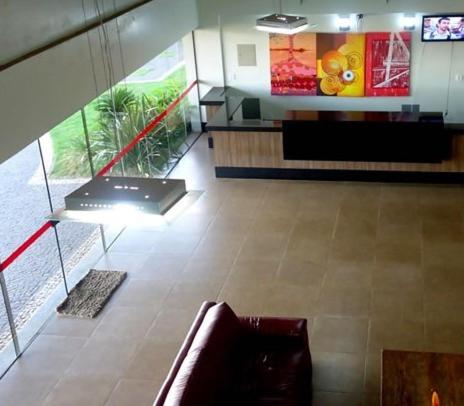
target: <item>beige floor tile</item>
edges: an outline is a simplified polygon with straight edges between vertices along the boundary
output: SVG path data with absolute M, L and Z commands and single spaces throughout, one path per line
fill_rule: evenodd
M 254 234 L 247 237 L 240 251 L 239 256 L 240 259 L 246 259 L 244 258 L 253 259 L 276 260 L 281 259 L 285 251 L 288 241 L 288 237 L 280 235 L 258 235 Z
M 368 317 L 370 310 L 370 292 L 362 289 L 336 288 L 327 287 L 323 286 L 321 292 L 317 308 L 318 314 L 325 315 L 341 316 L 364 317 Z
M 148 258 L 136 271 L 130 273 L 130 280 L 151 280 L 163 282 L 173 282 L 177 281 L 181 273 L 188 262 L 189 256 L 181 257 L 168 257 L 170 256 L 161 257 L 156 254 L 152 254 Z
M 228 235 L 224 233 L 218 234 L 213 234 L 207 233 L 203 240 L 199 244 L 193 255 L 197 259 L 225 257 L 228 258 L 232 257 L 233 258 L 237 255 L 245 240 L 245 234 L 234 234 Z
M 318 289 L 320 288 L 327 271 L 327 267 L 322 265 L 317 264 L 310 261 L 284 260 L 280 264 L 276 276 L 276 282 L 290 285 L 306 287 L 312 287 Z
M 270 286 L 263 295 L 262 301 L 263 315 L 269 316 L 292 317 L 301 317 L 305 318 L 315 313 L 315 307 L 317 300 L 319 290 L 311 287 L 300 287 L 277 283 Z
M 189 310 L 198 309 L 204 301 L 216 301 L 218 295 L 221 287 L 222 283 L 214 281 L 199 283 L 193 282 L 182 282 L 176 285 L 169 294 L 164 304 L 164 308 L 172 308 Z
M 86 338 L 90 336 L 98 325 L 100 318 L 88 319 L 82 319 L 57 315 L 53 315 L 47 323 L 41 334 L 46 335 L 64 336 L 69 337 Z
M 292 239 L 309 239 L 326 242 L 326 241 L 330 240 L 333 236 L 335 224 L 335 217 L 329 219 L 323 218 L 319 218 L 308 220 L 299 220 L 292 231 L 291 235 Z
M 204 234 L 193 234 L 193 235 L 178 233 L 174 233 L 170 231 L 166 231 L 163 236 L 162 240 L 159 241 L 152 247 L 151 252 L 167 255 L 186 256 L 191 255 L 198 245 L 203 235 Z
M 460 353 L 464 353 L 464 322 L 458 323 L 453 323 L 440 321 L 436 322 L 430 321 L 426 321 L 425 326 L 425 343 L 427 351 L 437 352 Z
M 174 233 L 182 235 L 200 235 L 204 234 L 212 222 L 217 211 L 221 203 L 212 199 L 206 200 L 195 202 L 193 206 L 189 208 L 187 212 L 175 220 L 167 227 L 166 231 L 170 233 L 174 232 Z
M 361 393 L 363 386 L 365 359 L 365 354 L 352 354 L 325 352 L 312 352 L 313 376 L 313 387 L 315 391 L 344 392 Z
M 233 284 L 229 282 L 226 282 L 218 297 L 218 301 L 223 301 L 229 304 L 234 311 L 238 314 L 245 315 L 258 315 L 263 314 L 264 308 L 264 302 L 269 294 L 269 289 L 265 286 L 253 284 Z
M 144 338 L 138 347 L 137 352 L 130 363 L 128 365 L 124 372 L 123 377 L 127 379 L 141 379 L 154 381 L 158 383 L 162 383 L 167 375 L 176 355 L 180 349 L 181 343 L 175 342 L 168 343 Z
M 448 241 L 436 241 L 432 242 L 428 241 L 424 241 L 423 246 L 423 265 L 427 267 L 440 266 L 446 265 L 454 268 L 461 267 L 464 262 L 464 251 L 462 248 L 463 244 L 458 242 Z
M 409 207 L 415 207 L 419 205 L 421 191 L 422 187 L 421 185 L 401 184 L 385 184 L 381 186 L 381 194 L 380 199 L 381 203 L 385 205 L 392 204 L 409 204 Z
M 70 376 L 66 375 L 62 377 L 48 395 L 43 403 L 44 406 L 73 406 L 78 405 L 101 406 L 105 404 L 117 382 L 117 378 L 113 376 L 93 376 L 90 374 L 86 376 Z
M 111 394 L 109 399 L 106 404 L 106 406 L 152 406 L 160 386 L 157 382 L 148 380 L 130 380 L 124 379 L 119 381 Z
M 249 231 L 249 235 L 257 236 L 261 237 L 263 236 L 288 237 L 296 222 L 291 220 L 286 217 L 277 216 L 271 212 L 262 212 L 260 208 L 253 222 L 250 227 Z
M 79 377 L 84 378 L 88 376 L 121 376 L 123 372 L 135 354 L 139 341 L 132 338 L 126 339 L 115 337 L 91 337 L 77 354 L 67 370 L 65 375 L 73 376 L 78 380 Z
M 455 242 L 460 243 L 464 242 L 464 223 L 457 219 L 450 221 L 451 220 L 443 221 L 435 221 L 425 218 L 422 223 L 422 231 L 424 240 L 431 242 Z
M 324 265 L 327 263 L 329 252 L 329 247 L 327 241 L 322 241 L 316 236 L 302 239 L 298 238 L 290 238 L 287 249 L 284 255 L 284 260 L 310 261 L 317 264 Z
M 128 307 L 140 307 L 149 308 L 153 311 L 159 310 L 162 304 L 172 287 L 172 283 L 163 284 L 155 280 L 129 280 L 124 284 L 123 284 L 113 299 L 114 299 L 114 305 Z
M 381 202 L 379 213 L 379 226 L 386 226 L 390 225 L 399 226 L 403 226 L 413 230 L 420 229 L 421 221 L 421 217 L 419 211 L 419 206 L 406 202 L 394 202 L 390 201 L 385 203 Z
M 408 264 L 420 265 L 422 258 L 422 247 L 421 242 L 418 240 L 414 242 L 412 241 L 407 242 L 401 241 L 378 241 L 375 248 L 375 257 L 377 262 L 403 263 Z
M 154 341 L 163 342 L 170 342 L 179 343 L 183 341 L 187 334 L 192 324 L 199 309 L 170 308 L 168 307 L 163 309 L 159 314 L 145 337 Z
M 324 286 L 335 289 L 358 289 L 368 291 L 370 290 L 372 283 L 372 279 L 373 265 L 355 262 L 350 262 L 330 261 L 327 268 L 328 269 L 324 283 Z
M 425 347 L 424 321 L 405 321 L 378 319 L 371 319 L 369 329 L 368 348 L 368 352 L 377 354 L 383 349 L 409 350 L 414 351 L 423 351 Z
M 355 353 L 365 353 L 367 349 L 368 326 L 369 322 L 367 318 L 337 317 L 319 316 L 314 318 L 314 321 L 310 347 L 313 351 L 324 352 Z
M 422 228 L 420 220 L 417 224 L 412 225 L 392 223 L 379 223 L 377 230 L 377 243 L 394 243 L 401 244 L 406 246 L 413 245 L 419 245 L 421 248 L 422 238 Z
M 445 263 L 440 265 L 432 266 L 426 266 L 423 271 L 425 288 L 427 292 L 442 291 L 448 292 L 451 291 L 463 291 L 464 287 L 464 269 L 460 266 L 449 266 Z
M 134 254 L 142 254 L 151 252 L 153 248 L 163 239 L 163 232 L 153 231 L 145 231 L 129 229 L 125 229 L 111 247 L 111 252 L 129 253 Z
M 111 250 L 106 254 L 99 260 L 95 266 L 95 270 L 96 269 L 119 270 L 129 272 L 135 271 L 148 259 L 150 254 L 148 253 L 139 254 L 141 253 L 134 254 L 130 254 L 130 251 L 124 253 L 118 252 L 114 252 Z
M 436 203 L 422 203 L 419 207 L 419 211 L 421 216 L 423 220 L 428 220 L 434 222 L 462 222 L 463 218 L 463 210 L 462 203 L 454 204 L 449 204 L 446 202 L 438 202 Z
M 322 199 L 316 199 L 313 197 L 309 197 L 301 201 L 301 202 L 296 213 L 297 221 L 318 221 L 331 222 L 335 221 L 339 210 L 340 204 L 338 200 Z
M 238 217 L 244 219 L 251 219 L 255 215 L 258 208 L 263 199 L 259 198 L 236 197 L 230 197 L 225 200 L 219 209 L 217 215 L 221 217 L 234 218 Z
M 86 338 L 67 337 L 41 334 L 36 339 L 33 346 L 29 347 L 28 351 L 23 354 L 17 361 L 15 366 L 21 368 L 31 365 L 41 371 L 49 371 L 53 370 L 64 369 L 82 348 L 86 342 Z
M 464 306 L 464 298 L 461 290 L 454 290 L 440 291 L 435 290 L 430 292 L 427 291 L 424 297 L 424 305 L 425 319 L 432 322 L 443 322 L 458 323 L 463 322 Z
M 45 376 L 41 375 L 31 376 L 25 376 L 22 374 L 17 372 L 13 369 L 8 372 L 7 375 L 0 380 L 0 404 L 3 406 L 35 406 L 41 403 L 60 378 L 59 375 L 49 375 Z
M 395 290 L 400 292 L 422 290 L 424 285 L 422 268 L 416 264 L 385 262 L 377 262 L 374 268 L 373 275 L 372 285 L 374 289 L 384 290 L 388 289 L 391 290 Z
M 419 289 L 402 291 L 393 289 L 374 289 L 372 292 L 371 307 L 371 317 L 394 320 L 402 320 L 419 321 L 424 320 L 424 314 L 423 291 Z
M 381 352 L 377 353 L 371 353 L 367 354 L 366 359 L 365 381 L 364 386 L 364 391 L 370 393 L 374 393 L 379 394 L 381 389 Z
M 336 232 L 336 236 L 332 241 L 331 248 L 330 246 L 329 260 L 339 261 L 372 263 L 374 261 L 375 253 L 375 235 L 371 236 L 367 236 L 366 234 L 350 233 L 343 233 L 343 236 L 337 236 L 337 230 Z
M 229 279 L 225 283 L 229 284 L 242 286 L 246 285 L 255 284 L 263 286 L 264 285 L 268 286 L 275 280 L 280 263 L 279 260 L 253 259 L 245 258 L 240 257 L 234 264 L 229 275 Z
M 312 406 L 360 406 L 362 403 L 362 398 L 361 394 L 357 393 L 326 392 L 316 391 L 313 394 L 313 399 Z
M 141 339 L 145 336 L 154 320 L 157 315 L 157 310 L 150 307 L 145 308 L 131 307 L 114 306 L 104 315 L 93 333 L 92 337 L 113 337 Z

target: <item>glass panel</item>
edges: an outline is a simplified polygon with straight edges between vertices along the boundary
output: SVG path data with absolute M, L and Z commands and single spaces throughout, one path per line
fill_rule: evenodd
M 4 273 L 21 348 L 24 348 L 37 332 L 54 309 L 66 296 L 64 288 L 56 241 L 53 229 L 49 229 L 41 238 L 18 258 Z
M 90 167 L 81 113 L 75 114 L 57 126 L 45 135 L 40 138 L 40 144 L 42 149 L 51 197 L 54 211 L 65 206 L 64 197 L 90 180 Z M 62 256 L 66 274 L 69 276 L 84 257 L 92 253 L 95 247 L 98 247 L 97 253 L 101 253 L 101 243 L 98 225 L 66 222 L 57 225 Z

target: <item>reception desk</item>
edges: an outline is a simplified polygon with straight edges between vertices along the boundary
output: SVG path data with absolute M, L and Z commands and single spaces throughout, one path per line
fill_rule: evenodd
M 207 128 L 213 138 L 216 176 L 250 178 L 382 181 L 426 182 L 441 182 L 461 183 L 464 179 L 464 137 L 444 126 L 442 114 L 434 112 L 423 113 L 381 112 L 313 111 L 293 110 L 281 112 L 264 110 L 257 99 L 238 97 L 226 97 L 223 104 L 208 123 Z M 244 107 L 252 106 L 251 111 L 245 111 Z

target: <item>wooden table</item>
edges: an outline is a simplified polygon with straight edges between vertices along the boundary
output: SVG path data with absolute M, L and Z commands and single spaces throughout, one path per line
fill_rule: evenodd
M 453 354 L 384 350 L 382 354 L 382 406 L 432 406 L 432 392 L 437 391 L 441 406 L 455 406 L 464 405 L 464 354 Z

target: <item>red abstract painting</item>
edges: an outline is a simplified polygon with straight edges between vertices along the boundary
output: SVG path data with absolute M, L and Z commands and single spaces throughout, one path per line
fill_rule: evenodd
M 365 96 L 408 96 L 410 91 L 410 70 L 411 48 L 411 34 L 408 32 L 392 32 L 388 33 L 368 33 L 366 36 L 366 81 Z
M 271 95 L 316 95 L 316 89 L 317 85 L 316 76 L 316 33 L 301 33 L 293 35 L 270 34 L 271 75 Z

